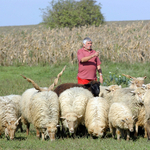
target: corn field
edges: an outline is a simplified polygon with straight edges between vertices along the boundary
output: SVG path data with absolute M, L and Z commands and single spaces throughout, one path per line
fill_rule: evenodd
M 115 22 L 110 22 L 105 24 L 98 27 L 92 26 L 86 26 L 69 30 L 69 28 L 55 29 L 46 28 L 41 25 L 29 26 L 7 27 L 0 27 L 0 66 L 9 66 L 19 64 L 24 65 L 26 64 L 31 66 L 36 65 L 40 63 L 45 64 L 54 64 L 66 60 L 73 64 L 78 61 L 76 55 L 78 49 L 82 48 L 82 40 L 86 37 L 90 37 L 93 42 L 93 49 L 100 52 L 100 56 L 101 60 L 107 59 L 113 62 L 126 62 L 130 63 L 141 62 L 149 62 L 150 58 L 150 21 L 134 21 L 127 23 L 123 24 Z

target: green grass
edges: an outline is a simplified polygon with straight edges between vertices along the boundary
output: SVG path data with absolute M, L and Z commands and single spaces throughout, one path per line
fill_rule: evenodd
M 31 66 L 33 67 L 27 66 L 17 66 L 19 67 L 14 66 L 4 67 L 5 66 L 0 66 L 0 87 L 1 87 L 0 91 L 0 95 L 18 94 L 22 94 L 25 90 L 32 87 L 32 84 L 27 82 L 28 81 L 24 80 L 21 74 L 35 81 L 39 86 L 44 87 L 49 87 L 53 82 L 57 75 L 62 69 L 66 64 L 66 69 L 60 79 L 58 83 L 58 85 L 62 83 L 71 82 L 77 83 L 77 74 L 78 66 L 77 64 L 71 65 L 73 64 L 63 62 L 62 64 L 57 64 L 50 66 L 48 65 L 44 66 L 38 65 L 40 66 Z M 114 75 L 118 75 L 127 74 L 136 77 L 140 77 L 147 76 L 145 83 L 149 83 L 150 79 L 150 73 L 149 75 L 150 69 L 150 63 L 144 63 L 146 64 L 138 63 L 134 64 L 122 63 L 114 63 L 107 61 L 103 61 L 101 65 L 102 68 L 104 81 L 109 78 L 110 73 L 109 72 L 116 74 Z
M 132 140 L 132 139 L 128 142 L 122 139 L 120 142 L 110 136 L 103 139 L 82 138 L 68 139 L 58 139 L 54 142 L 49 141 L 51 140 L 43 141 L 37 139 L 34 127 L 31 124 L 31 129 L 28 137 L 25 132 L 23 133 L 17 131 L 16 135 L 16 139 L 13 141 L 8 141 L 4 138 L 4 134 L 0 140 L 0 150 L 3 149 L 47 149 L 80 150 L 93 150 L 97 149 L 106 150 L 130 150 L 128 149 L 137 150 L 146 150 L 150 149 L 150 145 L 148 141 L 141 136 L 139 136 L 136 140 Z M 21 66 L 15 67 L 17 66 L 6 67 L 0 66 L 0 95 L 21 94 L 28 88 L 32 88 L 32 84 L 28 82 L 19 75 L 22 74 L 31 79 L 35 81 L 39 86 L 44 87 L 49 87 L 53 82 L 58 73 L 62 70 L 62 69 L 66 64 L 66 69 L 63 74 L 60 78 L 58 85 L 62 83 L 69 82 L 77 82 L 76 75 L 77 77 L 77 71 L 78 67 L 77 64 L 72 65 L 68 63 L 61 63 L 63 64 L 58 64 L 50 66 L 36 66 L 32 67 L 26 66 Z M 135 64 L 121 63 L 114 63 L 107 61 L 102 61 L 101 68 L 102 66 L 103 76 L 105 79 L 109 78 L 109 72 L 115 73 L 117 75 L 121 75 L 122 73 L 131 75 L 135 77 L 139 77 L 148 76 L 144 83 L 149 83 L 150 77 L 150 63 L 143 64 L 139 63 Z M 24 130 L 27 129 L 23 125 Z
M 4 137 L 4 135 L 0 140 L 0 149 L 6 149 L 4 150 L 11 149 L 15 150 L 22 149 L 28 149 L 37 150 L 44 149 L 51 150 L 49 149 L 60 150 L 93 150 L 97 149 L 104 150 L 148 150 L 150 149 L 150 145 L 148 141 L 144 138 L 140 136 L 135 140 L 126 141 L 123 139 L 120 140 L 122 141 L 116 141 L 118 140 L 114 139 L 109 135 L 108 137 L 104 138 L 92 139 L 91 137 L 85 138 L 87 137 L 79 138 L 72 139 L 72 138 L 61 139 L 57 139 L 53 142 L 49 141 L 51 140 L 42 141 L 36 138 L 36 134 L 34 129 L 32 125 L 31 127 L 30 134 L 27 136 L 25 132 L 23 133 L 22 134 L 19 130 L 16 134 L 16 138 L 12 141 L 6 140 Z M 25 125 L 24 128 L 25 130 Z

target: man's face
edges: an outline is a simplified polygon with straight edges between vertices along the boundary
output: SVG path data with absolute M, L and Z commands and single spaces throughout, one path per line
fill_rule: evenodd
M 84 43 L 83 45 L 86 50 L 88 50 L 92 49 L 92 42 L 91 41 L 87 41 L 85 45 Z

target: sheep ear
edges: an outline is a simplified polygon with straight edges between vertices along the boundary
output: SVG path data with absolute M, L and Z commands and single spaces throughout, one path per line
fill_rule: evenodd
M 16 120 L 15 125 L 18 125 L 20 120 L 21 120 L 21 117 L 19 117 L 17 121 Z
M 136 116 L 133 116 L 132 119 L 135 120 L 136 120 Z
M 84 84 L 85 87 L 88 88 L 92 85 L 88 83 L 89 84 Z
M 89 129 L 88 132 L 90 134 L 91 134 L 95 131 L 93 129 Z
M 64 118 L 63 116 L 59 118 L 65 120 L 67 118 L 65 117 Z
M 7 120 L 8 125 L 10 125 L 12 124 L 8 121 Z
M 134 96 L 136 93 L 135 91 L 130 91 L 130 94 L 131 92 Z
M 147 86 L 145 84 L 141 84 L 143 85 L 141 86 L 145 88 Z
M 81 114 L 80 116 L 76 116 L 79 118 L 83 117 L 82 116 Z
M 102 130 L 106 129 L 104 128 L 106 127 L 102 127 Z
M 61 127 L 61 125 L 57 125 L 56 127 Z
M 7 126 L 6 125 L 2 125 L 2 127 L 7 128 Z
M 111 92 L 111 90 L 107 89 L 105 89 L 106 91 Z
M 121 120 L 121 122 L 125 122 L 125 120 Z

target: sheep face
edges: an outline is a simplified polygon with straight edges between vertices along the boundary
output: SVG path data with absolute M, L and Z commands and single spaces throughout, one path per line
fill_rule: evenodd
M 88 131 L 90 135 L 97 137 L 102 137 L 103 136 L 105 131 L 105 127 L 103 126 L 98 126 L 94 128 L 94 129 L 89 127 Z
M 124 129 L 129 129 L 130 132 L 133 132 L 134 131 L 133 126 L 134 128 L 134 120 L 132 116 L 132 118 L 128 117 L 130 118 L 126 118 L 122 120 L 121 120 L 124 124 Z
M 55 126 L 48 126 L 47 129 L 47 131 L 51 141 L 54 141 L 55 140 L 55 136 L 57 129 L 57 127 Z
M 2 127 L 5 127 L 5 135 L 8 139 L 9 136 L 10 140 L 13 140 L 15 135 L 15 131 L 16 131 L 18 125 L 21 118 L 21 117 L 16 121 L 7 121 L 5 126 Z
M 139 103 L 143 103 L 144 101 L 144 96 L 146 92 L 147 91 L 143 88 L 140 87 L 135 90 L 130 92 L 134 93 L 136 98 Z
M 100 81 L 99 83 L 91 85 L 91 90 L 94 96 L 99 96 L 100 90 L 99 85 L 100 87 Z
M 7 122 L 5 128 L 5 135 L 8 139 L 9 136 L 10 140 L 13 140 L 15 135 L 15 132 L 17 128 L 18 123 L 14 122 L 16 121 L 10 121 L 12 122 Z
M 134 81 L 131 81 L 131 83 L 136 85 L 138 87 L 142 87 L 142 84 L 144 84 L 144 79 L 146 79 L 146 75 L 145 77 L 139 77 L 132 80 Z
M 84 84 L 84 86 L 88 89 L 90 89 L 92 93 L 94 96 L 94 97 L 99 96 L 100 90 L 100 82 L 96 81 L 91 81 L 87 84 Z
M 66 114 L 66 115 L 61 117 L 62 120 L 63 118 L 63 124 L 68 128 L 70 133 L 73 134 L 78 125 L 78 119 L 82 117 L 82 116 L 83 115 L 79 116 L 75 113 L 70 113 Z

